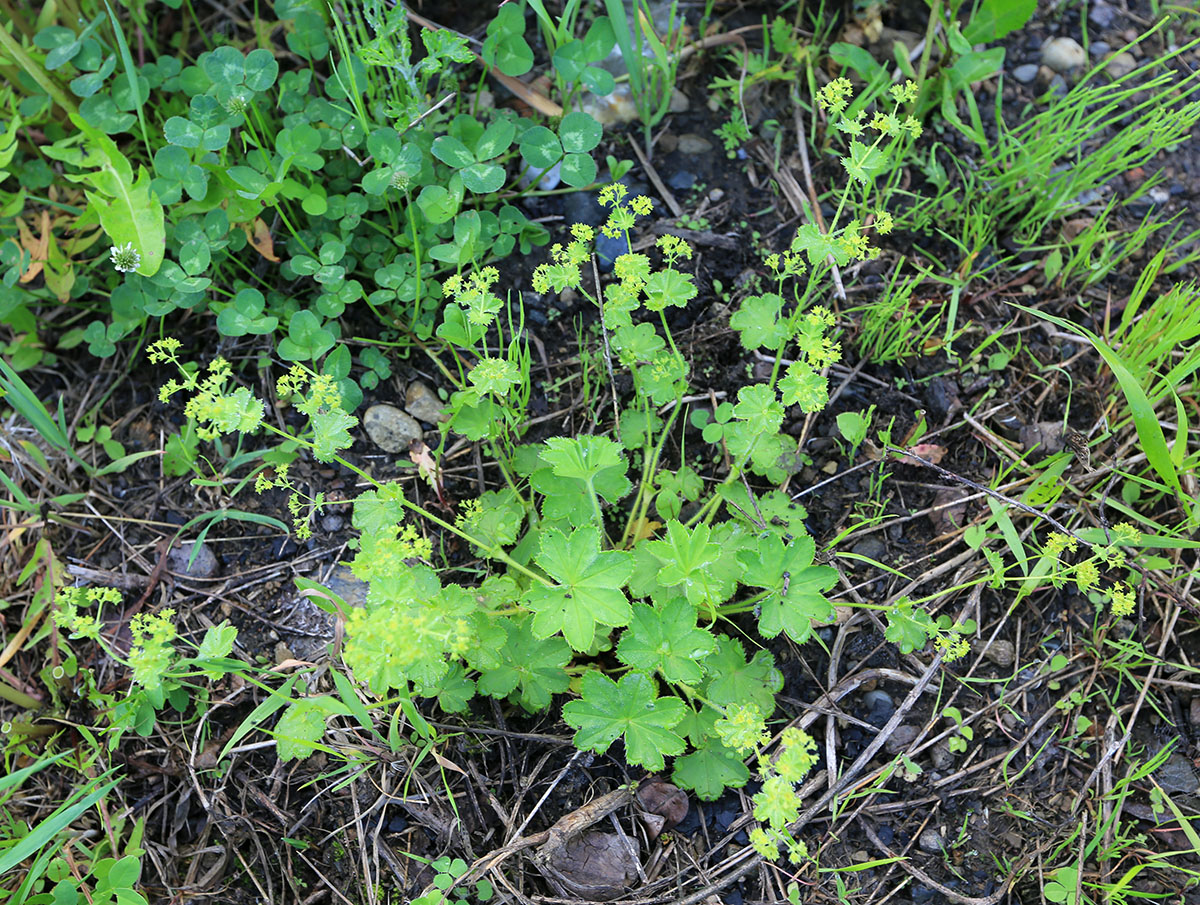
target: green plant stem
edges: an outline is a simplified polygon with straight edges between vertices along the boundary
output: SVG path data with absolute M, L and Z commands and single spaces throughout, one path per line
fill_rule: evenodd
M 6 700 L 15 705 L 28 710 L 35 710 L 39 709 L 43 706 L 43 702 L 32 696 L 15 688 L 4 681 L 0 679 L 0 699 Z
M 554 586 L 551 581 L 513 559 L 502 549 L 496 546 L 490 545 L 431 513 L 419 505 L 402 496 L 399 501 L 404 508 L 481 549 L 489 558 L 496 559 L 532 579 L 547 586 Z M 332 460 L 345 467 L 376 488 L 383 486 L 379 481 L 364 470 L 339 455 L 334 454 Z M 295 442 L 311 451 L 315 449 L 314 444 L 309 441 L 296 437 L 273 425 L 263 422 L 263 427 L 281 437 Z

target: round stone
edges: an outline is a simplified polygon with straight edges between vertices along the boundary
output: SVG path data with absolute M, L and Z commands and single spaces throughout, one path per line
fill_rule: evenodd
M 376 404 L 367 409 L 363 416 L 363 426 L 368 436 L 374 444 L 386 453 L 397 453 L 408 449 L 412 441 L 423 437 L 423 431 L 419 423 L 403 410 L 389 404 Z
M 1051 69 L 1059 73 L 1067 72 L 1084 65 L 1087 61 L 1087 54 L 1079 43 L 1070 37 L 1055 37 L 1042 46 L 1042 62 Z

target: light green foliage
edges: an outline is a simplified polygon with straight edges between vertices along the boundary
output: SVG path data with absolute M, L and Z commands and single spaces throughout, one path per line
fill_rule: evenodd
M 684 740 L 672 730 L 684 717 L 684 704 L 677 697 L 657 697 L 654 681 L 641 672 L 628 673 L 616 683 L 596 670 L 589 670 L 584 674 L 580 700 L 567 702 L 563 709 L 563 720 L 577 729 L 574 740 L 578 747 L 604 753 L 617 738 L 624 738 L 626 758 L 630 763 L 643 766 L 650 771 L 662 770 L 665 757 L 682 753 L 685 747 Z

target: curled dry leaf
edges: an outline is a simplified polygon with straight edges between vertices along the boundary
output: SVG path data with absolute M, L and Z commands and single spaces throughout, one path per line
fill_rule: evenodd
M 568 895 L 599 901 L 611 900 L 623 894 L 637 882 L 639 871 L 639 848 L 637 839 L 627 834 L 620 835 L 589 830 L 569 841 L 549 858 L 550 879 L 557 881 Z
M 253 246 L 264 259 L 277 263 L 281 260 L 274 251 L 273 240 L 269 227 L 262 218 L 255 218 L 253 235 L 248 235 Z
M 673 784 L 662 780 L 653 780 L 640 785 L 637 794 L 637 800 L 642 809 L 648 813 L 662 817 L 665 822 L 663 829 L 670 829 L 679 824 L 688 814 L 690 805 L 687 794 Z
M 926 443 L 921 443 L 909 448 L 910 452 L 917 456 L 934 464 L 940 464 L 947 452 L 947 448 L 936 444 Z M 909 464 L 923 464 L 919 460 L 909 457 L 905 457 L 909 459 Z

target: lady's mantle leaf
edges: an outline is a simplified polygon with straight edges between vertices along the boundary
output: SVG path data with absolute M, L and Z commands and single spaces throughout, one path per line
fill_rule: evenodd
M 770 639 L 784 631 L 798 643 L 802 643 L 811 635 L 812 622 L 825 623 L 834 615 L 833 605 L 820 593 L 836 583 L 838 572 L 830 567 L 811 565 L 815 547 L 812 537 L 802 537 L 785 546 L 779 537 L 772 535 L 760 539 L 756 550 L 744 552 L 738 558 L 746 570 L 741 580 L 747 585 L 768 589 L 771 593 L 761 601 L 760 632 Z
M 349 713 L 346 706 L 332 697 L 326 695 L 317 697 L 299 699 L 291 702 L 278 721 L 273 732 L 276 739 L 276 748 L 281 761 L 306 758 L 312 754 L 325 732 L 325 720 L 329 715 Z
M 582 676 L 582 699 L 569 702 L 563 708 L 563 719 L 577 730 L 573 741 L 577 747 L 603 753 L 618 738 L 624 734 L 627 760 L 632 764 L 640 765 L 651 771 L 663 770 L 665 757 L 680 754 L 685 748 L 684 740 L 672 730 L 684 716 L 685 705 L 676 697 L 659 698 L 652 679 L 641 673 L 628 673 L 617 683 L 595 670 L 590 670 Z
M 754 705 L 765 715 L 773 714 L 775 707 L 775 696 L 783 687 L 783 676 L 775 667 L 773 657 L 769 651 L 759 650 L 748 663 L 742 644 L 734 638 L 719 636 L 717 650 L 705 664 L 711 677 L 704 694 L 708 701 L 719 707 L 731 704 Z
M 702 801 L 715 801 L 727 788 L 744 786 L 749 777 L 749 770 L 737 755 L 715 740 L 710 740 L 708 744 L 676 760 L 672 774 L 672 781 L 682 788 L 693 790 Z
M 560 630 L 572 648 L 578 651 L 587 650 L 592 644 L 596 623 L 614 627 L 627 625 L 631 616 L 630 605 L 622 589 L 632 573 L 632 561 L 628 553 L 617 551 L 599 552 L 600 531 L 592 525 L 576 529 L 568 536 L 556 528 L 547 530 L 542 537 L 541 550 L 536 559 L 537 564 L 560 583 L 554 587 L 535 585 L 525 594 L 525 603 L 536 613 L 532 630 L 536 637 L 545 638 Z
M 659 672 L 667 682 L 694 685 L 705 675 L 702 662 L 715 648 L 717 639 L 709 632 L 696 627 L 696 609 L 684 599 L 677 597 L 661 607 L 652 607 L 640 604 L 634 606 L 632 619 L 618 646 L 617 655 L 622 662 L 636 669 L 648 672 Z
M 691 604 L 696 605 L 719 602 L 721 598 L 717 589 L 719 583 L 711 568 L 719 557 L 722 549 L 716 544 L 710 542 L 710 529 L 704 525 L 699 525 L 691 532 L 675 519 L 667 525 L 667 537 L 663 540 L 651 541 L 646 544 L 647 549 L 664 564 L 657 575 L 659 583 L 667 587 L 680 586 Z
M 925 646 L 929 637 L 936 633 L 936 627 L 930 615 L 923 609 L 915 608 L 913 602 L 906 597 L 902 597 L 887 615 L 888 626 L 885 631 L 885 638 L 898 646 L 902 653 L 908 654 Z

